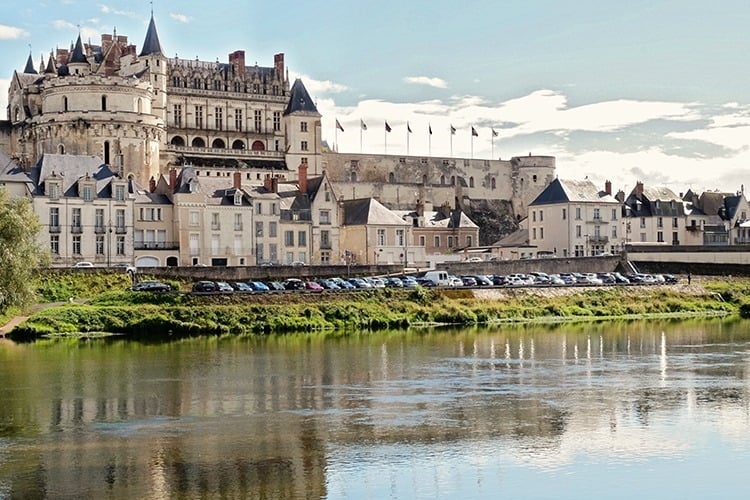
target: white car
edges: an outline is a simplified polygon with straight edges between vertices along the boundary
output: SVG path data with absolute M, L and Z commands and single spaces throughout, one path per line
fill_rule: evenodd
M 595 273 L 584 273 L 584 276 L 586 276 L 591 284 L 596 285 L 603 285 L 604 283 L 602 279 L 598 277 Z
M 95 266 L 90 262 L 85 261 L 82 261 L 78 262 L 72 267 L 77 268 L 92 268 Z

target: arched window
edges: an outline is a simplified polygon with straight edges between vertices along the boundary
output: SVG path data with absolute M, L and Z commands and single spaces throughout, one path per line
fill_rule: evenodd
M 106 111 L 107 109 L 107 97 L 108 96 L 105 95 L 101 96 L 101 109 L 102 111 Z
M 236 92 L 240 92 L 241 90 L 241 83 L 239 82 L 235 82 L 234 85 L 234 91 Z
M 254 141 L 251 147 L 252 152 L 253 151 L 261 151 L 265 150 L 265 146 L 263 142 L 261 141 Z
M 65 147 L 63 144 L 59 144 L 57 148 L 58 154 L 65 154 Z
M 491 189 L 496 189 L 496 180 L 493 176 L 493 178 L 491 178 Z
M 390 172 L 388 178 L 389 182 L 391 183 L 395 182 L 395 174 L 392 172 Z
M 235 140 L 232 144 L 232 149 L 237 150 L 243 150 L 245 149 L 245 145 L 244 141 L 240 140 Z
M 440 179 L 440 183 L 441 185 L 445 185 L 445 176 L 443 175 L 441 175 Z
M 63 111 L 67 112 L 68 110 L 68 100 L 67 96 L 63 96 Z
M 202 138 L 198 137 L 197 137 L 192 140 L 191 145 L 193 147 L 205 147 L 205 142 Z
M 109 141 L 105 141 L 104 144 L 104 163 L 108 165 L 110 164 L 110 145 Z
M 533 175 L 532 179 L 535 184 L 537 181 L 537 175 Z
M 422 184 L 425 185 L 427 184 L 427 179 L 428 181 L 427 175 L 423 175 L 422 178 Z
M 353 171 L 352 170 L 350 177 L 351 182 L 357 182 L 357 173 Z
M 222 149 L 226 148 L 225 143 L 222 139 L 218 138 L 212 142 L 212 148 L 217 148 Z
M 143 103 L 142 98 L 138 98 L 137 103 L 137 113 L 140 114 L 144 111 L 142 109 Z
M 14 118 L 13 118 L 15 122 L 20 121 L 20 109 L 17 107 L 15 107 L 14 110 Z
M 474 179 L 472 175 L 469 179 L 469 187 L 473 188 L 474 186 Z
M 180 136 L 177 136 L 173 137 L 170 143 L 175 146 L 181 146 L 179 147 L 185 146 L 185 142 L 183 138 Z

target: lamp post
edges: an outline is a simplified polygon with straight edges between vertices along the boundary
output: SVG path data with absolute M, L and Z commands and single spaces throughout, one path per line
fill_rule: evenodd
M 111 267 L 111 245 L 112 227 L 111 220 L 109 220 L 108 223 L 108 232 L 107 253 L 107 262 L 108 267 Z

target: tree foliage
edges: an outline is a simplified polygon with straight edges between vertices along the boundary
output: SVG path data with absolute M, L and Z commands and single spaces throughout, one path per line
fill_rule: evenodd
M 37 236 L 39 229 L 38 219 L 33 210 L 30 200 L 24 198 L 10 199 L 6 191 L 0 188 L 0 311 L 4 311 L 10 307 L 23 306 L 29 303 L 34 296 L 33 276 L 44 260 L 44 254 L 38 245 Z

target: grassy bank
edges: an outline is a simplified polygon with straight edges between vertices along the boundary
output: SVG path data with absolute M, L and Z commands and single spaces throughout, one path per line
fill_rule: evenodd
M 17 339 L 30 339 L 48 335 L 106 332 L 137 338 L 147 337 L 209 335 L 361 329 L 403 328 L 410 326 L 445 324 L 467 325 L 537 321 L 576 321 L 627 318 L 750 314 L 750 281 L 712 282 L 688 286 L 521 289 L 495 289 L 476 292 L 470 290 L 390 289 L 338 294 L 273 294 L 196 297 L 184 294 L 153 294 L 127 292 L 126 275 L 92 275 L 66 275 L 40 280 L 40 294 L 46 301 L 91 296 L 85 303 L 67 303 L 40 311 L 14 330 L 11 336 Z

